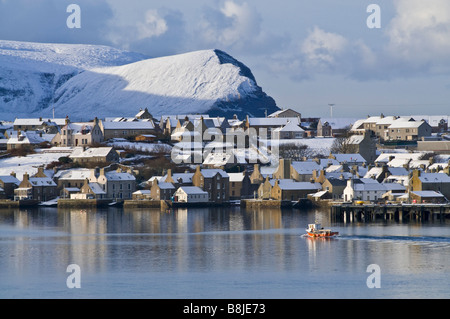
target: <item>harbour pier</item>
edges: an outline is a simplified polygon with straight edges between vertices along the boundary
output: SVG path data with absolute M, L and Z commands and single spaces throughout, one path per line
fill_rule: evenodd
M 424 221 L 443 220 L 450 217 L 450 204 L 429 204 L 424 203 L 424 204 L 368 204 L 361 205 L 351 204 L 344 204 L 332 205 L 330 209 L 330 220 L 337 221 L 350 222 L 384 220 L 395 220 L 401 222 L 403 221 L 414 220 Z

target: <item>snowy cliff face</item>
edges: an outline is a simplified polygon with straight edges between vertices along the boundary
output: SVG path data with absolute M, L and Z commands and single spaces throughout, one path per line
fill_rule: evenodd
M 249 68 L 224 52 L 217 50 L 208 50 L 152 59 L 147 59 L 141 55 L 101 46 L 46 44 L 0 41 L 0 118 L 7 119 L 23 116 L 51 116 L 54 107 L 56 117 L 64 117 L 68 115 L 74 120 L 88 120 L 96 116 L 100 118 L 112 116 L 132 116 L 145 106 L 155 116 L 166 114 L 206 113 L 212 116 L 225 116 L 230 117 L 236 114 L 241 118 L 246 115 L 255 116 L 264 116 L 278 110 L 275 101 L 264 93 L 257 83 Z
M 35 114 L 39 117 L 42 110 L 51 106 L 56 90 L 74 76 L 84 71 L 92 68 L 121 65 L 145 59 L 145 56 L 104 46 L 59 44 L 49 44 L 9 41 L 0 40 L 0 119 L 4 120 L 13 119 L 17 117 L 28 117 Z

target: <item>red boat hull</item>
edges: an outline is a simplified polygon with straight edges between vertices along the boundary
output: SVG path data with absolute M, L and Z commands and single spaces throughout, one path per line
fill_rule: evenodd
M 335 236 L 339 234 L 338 232 L 319 232 L 315 233 L 311 232 L 307 232 L 307 234 L 311 237 L 322 237 L 320 238 L 326 237 L 330 237 Z

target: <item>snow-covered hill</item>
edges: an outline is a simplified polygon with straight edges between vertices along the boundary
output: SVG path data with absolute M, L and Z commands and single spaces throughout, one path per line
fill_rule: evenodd
M 0 41 L 0 119 L 12 119 L 16 117 L 51 116 L 54 107 L 56 117 L 70 116 L 74 120 L 87 120 L 95 116 L 101 118 L 111 116 L 130 116 L 136 114 L 140 108 L 147 107 L 154 116 L 165 114 L 208 113 L 213 116 L 231 116 L 235 114 L 242 117 L 248 114 L 252 116 L 263 116 L 266 111 L 270 113 L 278 110 L 275 101 L 264 93 L 257 83 L 249 68 L 224 52 L 217 50 L 207 50 L 153 59 L 141 55 L 103 46 L 31 43 L 7 41 Z
M 33 113 L 38 113 L 51 105 L 56 90 L 69 79 L 83 71 L 93 68 L 127 64 L 147 58 L 143 55 L 119 50 L 106 46 L 62 44 L 51 44 L 24 42 L 8 41 L 0 40 L 0 119 L 13 119 L 22 116 L 29 116 Z

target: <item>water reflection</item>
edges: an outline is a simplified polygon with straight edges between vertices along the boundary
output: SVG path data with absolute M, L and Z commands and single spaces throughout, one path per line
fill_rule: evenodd
M 209 275 L 215 278 L 222 278 L 225 283 L 232 286 L 236 276 L 253 279 L 259 282 L 271 282 L 277 273 L 271 288 L 289 287 L 291 293 L 296 279 L 297 285 L 322 276 L 345 280 L 356 275 L 362 280 L 356 289 L 365 289 L 366 268 L 371 263 L 379 264 L 384 274 L 404 275 L 443 274 L 443 282 L 450 267 L 446 261 L 450 256 L 450 237 L 449 228 L 438 225 L 425 226 L 392 224 L 331 224 L 327 212 L 288 210 L 242 210 L 238 207 L 224 208 L 179 209 L 168 212 L 158 210 L 138 209 L 125 210 L 117 208 L 85 210 L 48 208 L 0 211 L 0 273 L 2 285 L 9 282 L 11 287 L 31 277 L 37 281 L 57 277 L 56 282 L 65 284 L 66 266 L 73 263 L 80 265 L 87 282 L 93 284 L 103 276 L 110 278 L 121 278 L 126 282 L 135 280 L 134 285 L 141 285 L 139 278 L 164 286 L 166 282 L 159 282 L 164 275 L 187 280 L 196 274 L 200 277 Z M 326 226 L 331 226 L 341 233 L 338 238 L 314 239 L 305 237 L 305 226 L 316 220 Z M 192 285 L 207 285 L 200 280 Z M 166 287 L 167 291 L 176 288 Z
M 292 258 L 299 253 L 300 235 L 299 231 L 303 231 L 305 216 L 300 216 L 298 211 L 287 213 L 277 209 L 242 211 L 238 208 L 190 209 L 178 209 L 168 213 L 157 210 L 140 209 L 124 210 L 116 208 L 103 209 L 68 209 L 43 208 L 37 209 L 8 211 L 0 213 L 0 226 L 9 226 L 8 238 L 15 247 L 12 254 L 24 257 L 20 262 L 17 258 L 13 261 L 25 264 L 30 256 L 24 250 L 36 251 L 36 255 L 31 257 L 33 264 L 48 265 L 76 263 L 84 266 L 83 270 L 96 272 L 118 267 L 131 267 L 143 271 L 150 270 L 163 271 L 169 269 L 180 271 L 191 269 L 209 269 L 217 267 L 228 269 L 277 265 L 282 268 L 290 264 L 282 262 L 287 258 Z M 54 259 L 42 261 L 43 256 Z M 1 237 L 5 238 L 4 230 Z

